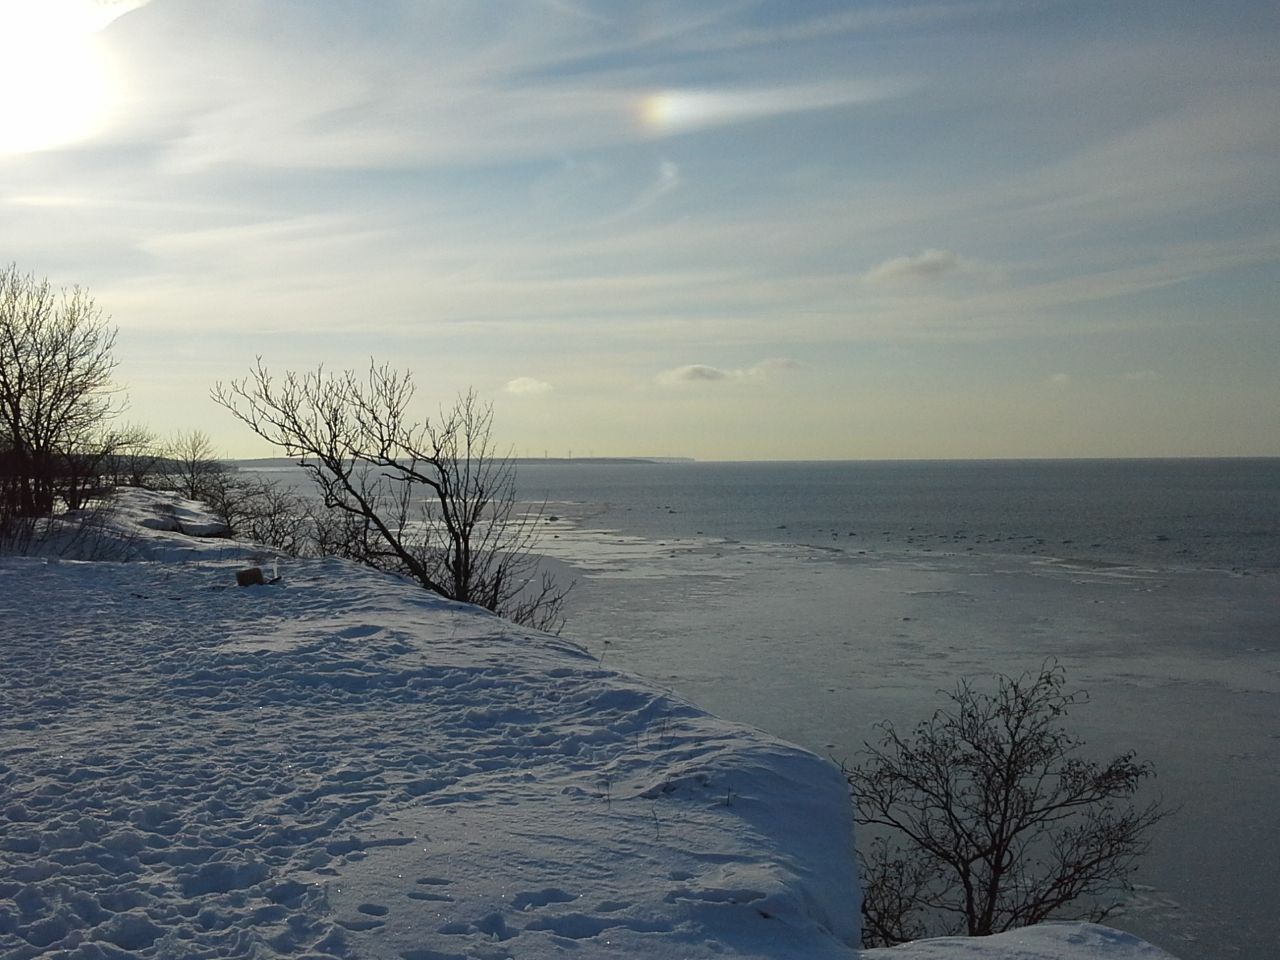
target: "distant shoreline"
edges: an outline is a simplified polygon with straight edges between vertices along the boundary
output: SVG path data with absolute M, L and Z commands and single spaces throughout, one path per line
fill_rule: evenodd
M 519 466 L 553 465 L 718 464 L 911 464 L 921 465 L 940 464 L 1032 464 L 1143 463 L 1234 462 L 1280 461 L 1280 455 L 1261 455 L 1243 454 L 1220 456 L 1047 457 L 900 458 L 771 459 L 721 460 L 673 456 L 579 457 L 513 457 L 511 462 Z M 298 465 L 300 458 L 281 457 L 238 458 L 225 457 L 222 462 L 246 469 L 278 468 Z
M 692 458 L 681 457 L 515 457 L 510 461 L 518 465 L 578 465 L 649 464 L 688 463 L 698 462 Z M 267 457 L 265 458 L 228 458 L 224 461 L 244 469 L 259 469 L 269 467 L 277 468 L 287 466 L 296 466 L 301 458 L 281 457 Z

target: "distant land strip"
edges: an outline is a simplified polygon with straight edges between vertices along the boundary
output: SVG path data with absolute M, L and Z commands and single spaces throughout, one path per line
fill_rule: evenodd
M 688 457 L 513 457 L 510 461 L 518 465 L 578 465 L 643 464 L 692 463 L 696 459 Z M 271 458 L 227 459 L 226 463 L 245 470 L 280 469 L 287 467 L 296 466 L 301 458 Z

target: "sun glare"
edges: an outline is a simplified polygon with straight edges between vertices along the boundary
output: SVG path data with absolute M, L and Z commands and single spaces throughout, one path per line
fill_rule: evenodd
M 0 154 L 24 153 L 68 145 L 91 137 L 106 125 L 115 96 L 116 75 L 98 32 L 111 18 L 100 4 L 61 0 L 0 0 L 0 88 L 6 91 L 6 106 L 0 121 Z

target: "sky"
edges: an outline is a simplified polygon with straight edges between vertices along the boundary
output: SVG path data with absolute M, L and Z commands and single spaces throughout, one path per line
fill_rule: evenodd
M 0 82 L 8 93 L 0 127 L 0 260 L 61 287 L 84 286 L 117 328 L 117 375 L 131 419 L 163 435 L 199 428 L 229 457 L 273 453 L 209 397 L 215 384 L 245 377 L 258 356 L 271 371 L 364 368 L 373 359 L 413 371 L 424 416 L 470 387 L 495 406 L 497 439 L 519 455 L 639 455 L 761 459 L 1280 455 L 1280 8 L 1269 2 L 930 0 L 897 3 L 811 0 L 475 0 L 0 0 Z

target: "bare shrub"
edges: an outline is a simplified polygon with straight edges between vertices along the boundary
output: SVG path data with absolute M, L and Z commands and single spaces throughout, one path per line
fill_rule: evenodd
M 189 500 L 208 500 L 225 481 L 225 475 L 230 469 L 218 459 L 212 442 L 206 434 L 198 430 L 177 432 L 164 451 L 166 486 Z
M 539 511 L 521 511 L 516 495 L 514 461 L 498 453 L 492 438 L 492 409 L 468 392 L 434 419 L 414 420 L 408 410 L 415 391 L 411 375 L 372 363 L 363 378 L 352 371 L 335 374 L 321 369 L 305 374 L 287 373 L 277 381 L 259 361 L 247 379 L 216 386 L 213 397 L 260 436 L 299 460 L 320 493 L 325 507 L 346 520 L 316 526 L 321 539 L 337 541 L 337 553 L 381 569 L 396 571 L 449 598 L 483 606 L 513 620 L 542 629 L 559 630 L 566 590 L 539 571 L 536 557 Z
M 1132 798 L 1153 769 L 1127 752 L 1102 764 L 1076 755 L 1083 742 L 1061 726 L 1069 708 L 1086 700 L 1084 693 L 1064 691 L 1065 673 L 1055 664 L 1046 664 L 1038 673 L 998 677 L 995 694 L 979 692 L 965 679 L 949 695 L 951 703 L 905 737 L 885 722 L 879 746 L 867 745 L 863 764 L 847 771 L 859 824 L 885 831 L 863 851 L 864 943 L 869 946 L 889 945 L 925 935 L 987 935 L 1057 917 L 1101 920 L 1116 906 L 1115 893 L 1125 889 L 1137 859 L 1148 850 L 1148 832 L 1168 813 L 1159 801 L 1140 806 Z
M 109 497 L 90 502 L 84 506 L 47 517 L 22 517 L 0 530 L 0 554 L 11 554 L 52 557 L 82 561 L 128 561 L 136 558 L 138 534 L 128 534 L 112 523 L 113 509 Z
M 293 556 L 315 554 L 313 508 L 305 498 L 274 481 L 244 476 L 233 470 L 226 470 L 208 478 L 201 497 L 215 517 L 227 524 L 233 536 L 267 546 Z

